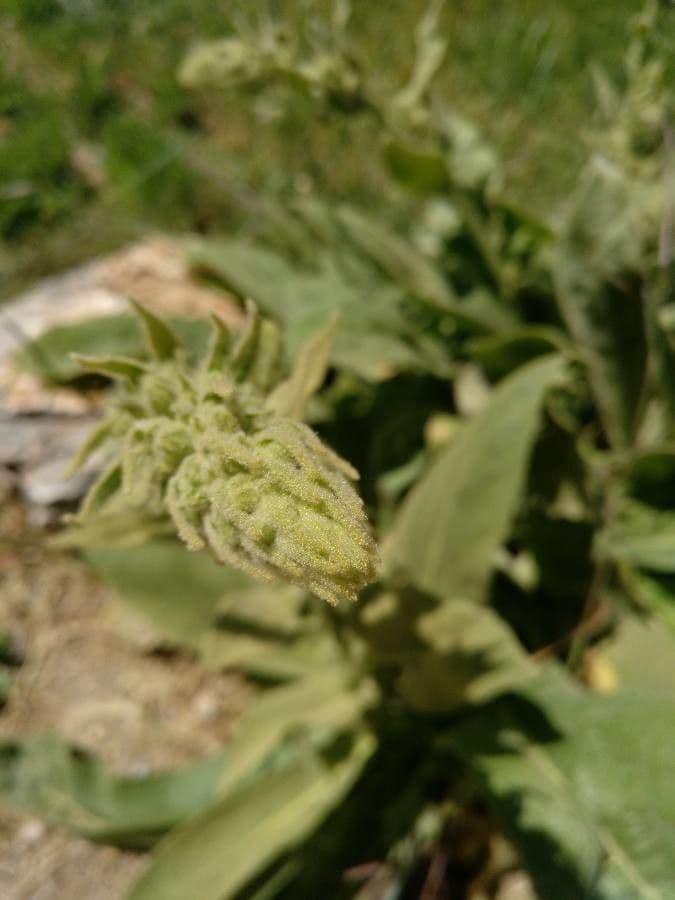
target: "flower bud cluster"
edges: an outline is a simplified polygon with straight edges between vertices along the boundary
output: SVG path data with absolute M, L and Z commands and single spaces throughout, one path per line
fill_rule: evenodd
M 127 510 L 170 516 L 180 537 L 192 549 L 209 548 L 218 560 L 262 579 L 278 578 L 302 586 L 330 602 L 355 599 L 360 589 L 374 578 L 376 553 L 361 500 L 349 481 L 359 476 L 348 464 L 327 448 L 308 426 L 268 409 L 264 401 L 276 378 L 280 344 L 277 329 L 250 307 L 247 325 L 233 348 L 223 322 L 216 321 L 208 358 L 197 368 L 190 367 L 178 342 L 164 323 L 139 308 L 154 359 L 147 364 L 132 360 L 79 358 L 87 368 L 115 375 L 121 386 L 110 414 L 85 445 L 77 464 L 105 440 L 114 446 L 113 460 L 88 493 L 77 518 L 80 526 L 98 515 Z

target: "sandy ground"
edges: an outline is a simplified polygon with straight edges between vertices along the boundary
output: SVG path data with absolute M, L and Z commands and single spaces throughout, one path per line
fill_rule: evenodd
M 39 533 L 28 530 L 20 504 L 6 500 L 0 512 L 0 632 L 8 633 L 23 662 L 16 672 L 8 703 L 0 715 L 0 738 L 54 732 L 94 754 L 116 771 L 137 774 L 169 768 L 202 757 L 222 747 L 251 692 L 238 676 L 208 673 L 187 656 L 153 653 L 154 635 L 75 559 L 46 551 Z M 143 855 L 95 845 L 44 825 L 38 820 L 0 807 L 0 898 L 8 900 L 118 900 L 145 863 Z

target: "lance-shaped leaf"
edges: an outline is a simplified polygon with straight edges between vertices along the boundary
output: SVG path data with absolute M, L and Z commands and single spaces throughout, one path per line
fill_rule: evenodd
M 192 897 L 201 900 L 229 900 L 285 852 L 296 846 L 315 829 L 351 788 L 374 750 L 374 741 L 367 733 L 359 733 L 344 755 L 336 761 L 331 761 L 309 746 L 292 755 L 290 760 L 226 798 L 219 806 L 172 835 L 159 846 L 155 861 L 132 890 L 128 900 L 185 900 Z
M 229 354 L 231 342 L 231 336 L 229 328 L 226 324 L 218 315 L 211 314 L 212 331 L 206 356 L 204 366 L 207 371 L 221 371 L 225 367 Z
M 379 266 L 420 299 L 442 310 L 448 311 L 454 309 L 456 298 L 445 280 L 433 264 L 403 238 L 390 231 L 380 223 L 350 207 L 344 206 L 338 210 L 338 217 L 347 230 L 353 242 L 369 255 Z
M 266 318 L 261 322 L 256 353 L 248 372 L 248 379 L 262 394 L 267 394 L 278 379 L 280 363 L 282 355 L 282 337 L 280 328 L 273 320 Z
M 319 331 L 303 345 L 299 352 L 293 369 L 289 377 L 277 386 L 267 399 L 265 406 L 277 414 L 299 420 L 303 419 L 307 400 L 322 384 L 328 368 L 331 349 L 338 323 L 337 317 L 333 317 L 326 327 Z
M 245 240 L 195 241 L 191 246 L 191 258 L 194 264 L 218 277 L 240 297 L 252 296 L 264 312 L 270 314 L 284 326 L 284 337 L 291 357 L 334 314 L 339 314 L 341 326 L 331 352 L 331 361 L 370 380 L 381 380 L 402 371 L 427 371 L 449 373 L 448 353 L 439 338 L 419 334 L 405 308 L 406 292 L 389 279 L 382 279 L 376 273 L 342 265 L 338 254 L 329 254 L 325 248 L 315 247 L 313 268 L 295 267 L 276 253 Z M 457 304 L 456 314 L 462 314 L 463 304 Z
M 261 320 L 256 304 L 251 300 L 246 300 L 246 307 L 247 317 L 244 327 L 233 348 L 229 360 L 229 365 L 235 377 L 239 380 L 243 380 L 249 368 L 252 364 L 256 354 L 260 332 Z
M 553 271 L 561 313 L 577 345 L 578 351 L 587 367 L 590 381 L 608 438 L 614 446 L 623 446 L 632 443 L 642 408 L 647 372 L 648 350 L 641 280 L 644 263 L 645 223 L 632 186 L 611 165 L 598 163 L 586 172 L 577 192 L 576 203 L 556 251 Z
M 138 381 L 143 374 L 148 371 L 148 367 L 138 360 L 130 358 L 110 356 L 100 357 L 74 353 L 70 356 L 82 369 L 114 379 L 119 380 Z
M 355 727 L 365 709 L 373 700 L 375 695 L 373 682 L 365 680 L 351 687 L 348 681 L 349 674 L 342 663 L 328 665 L 324 671 L 313 673 L 296 683 L 276 688 L 251 705 L 240 722 L 230 747 L 229 765 L 219 785 L 220 796 L 224 796 L 244 778 L 251 776 L 280 744 L 284 738 L 302 729 L 319 729 L 324 733 L 331 731 L 337 733 Z
M 65 744 L 53 736 L 0 744 L 0 798 L 12 806 L 42 817 L 52 824 L 63 826 L 91 839 L 131 847 L 149 847 L 163 833 L 180 821 L 193 816 L 215 801 L 217 784 L 226 764 L 225 754 L 221 753 L 182 769 L 141 778 L 116 775 L 108 771 L 95 759 Z
M 403 570 L 412 584 L 442 598 L 478 601 L 485 599 L 485 589 L 498 547 L 505 538 L 518 501 L 546 393 L 560 379 L 564 369 L 562 357 L 550 355 L 528 364 L 501 383 L 480 415 L 469 421 L 407 497 L 399 513 L 385 551 L 389 567 Z
M 675 514 L 671 511 L 661 511 L 636 503 L 626 505 L 621 516 L 606 526 L 597 536 L 597 551 L 612 559 L 655 572 L 675 573 Z
M 131 304 L 141 320 L 147 346 L 150 353 L 156 360 L 169 360 L 174 356 L 179 346 L 176 336 L 166 322 L 153 314 L 145 307 L 132 299 Z
M 78 470 L 102 444 L 104 444 L 112 434 L 113 424 L 109 419 L 103 419 L 90 433 L 88 437 L 68 464 L 64 474 L 68 477 Z

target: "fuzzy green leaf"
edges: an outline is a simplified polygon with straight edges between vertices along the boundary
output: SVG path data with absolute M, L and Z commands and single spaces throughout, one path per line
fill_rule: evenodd
M 331 354 L 331 363 L 355 372 L 369 380 L 381 380 L 402 371 L 429 371 L 448 374 L 449 364 L 446 351 L 436 338 L 417 334 L 413 323 L 404 310 L 405 292 L 391 282 L 344 269 L 324 250 L 316 254 L 315 268 L 296 268 L 276 253 L 244 240 L 218 241 L 193 242 L 190 257 L 195 265 L 214 274 L 241 297 L 252 297 L 262 309 L 282 323 L 290 357 L 294 358 L 303 344 L 322 327 L 331 316 L 340 315 L 340 327 Z
M 418 298 L 444 311 L 452 310 L 456 301 L 451 289 L 433 264 L 403 238 L 389 230 L 380 223 L 351 207 L 343 206 L 338 211 L 338 217 L 347 230 L 353 242 L 363 250 L 386 272 Z
M 350 686 L 344 665 L 334 663 L 323 666 L 323 671 L 315 672 L 296 683 L 275 688 L 251 705 L 239 723 L 234 737 L 229 746 L 228 767 L 219 785 L 219 793 L 223 797 L 243 779 L 251 776 L 285 738 L 301 729 L 316 729 L 338 733 L 355 726 L 367 705 L 374 699 L 373 684 L 364 679 L 358 686 Z
M 201 900 L 229 900 L 284 852 L 294 847 L 312 832 L 351 788 L 374 749 L 374 742 L 368 734 L 357 735 L 350 749 L 338 761 L 330 762 L 310 748 L 225 799 L 219 806 L 169 837 L 159 848 L 153 864 L 131 891 L 128 900 L 185 900 L 189 897 Z
M 101 578 L 114 587 L 124 600 L 151 620 L 169 638 L 194 647 L 208 627 L 213 627 L 218 602 L 229 590 L 240 588 L 248 583 L 247 577 L 236 571 L 219 566 L 208 553 L 191 553 L 174 540 L 147 542 L 143 547 L 87 550 L 84 557 Z
M 482 703 L 506 691 L 513 690 L 534 674 L 534 669 L 509 628 L 488 608 L 476 608 L 475 604 L 458 601 L 444 604 L 420 616 L 416 629 L 428 649 L 422 652 L 410 653 L 399 680 L 399 690 L 405 701 L 415 710 L 427 713 L 446 713 L 466 704 Z
M 338 319 L 334 316 L 328 324 L 309 339 L 300 350 L 290 376 L 276 387 L 267 399 L 266 406 L 278 415 L 287 416 L 299 420 L 303 420 L 306 403 L 313 393 L 318 390 L 324 380 L 328 368 L 331 349 L 338 326 Z
M 675 645 L 652 628 L 634 625 L 623 631 L 614 656 L 619 678 L 619 692 L 610 696 L 592 695 L 575 686 L 560 670 L 546 672 L 527 690 L 527 696 L 550 716 L 553 728 L 534 709 L 504 700 L 456 731 L 453 740 L 482 776 L 498 817 L 519 849 L 540 896 L 552 900 L 587 897 L 602 900 L 671 900 L 673 883 L 673 848 L 675 844 L 675 780 L 672 776 L 672 749 L 675 738 L 675 720 L 672 714 Z
M 214 314 L 211 317 L 212 331 L 205 360 L 205 369 L 211 371 L 219 371 L 224 369 L 228 359 L 231 342 L 231 336 L 229 328 L 223 320 Z
M 174 355 L 179 345 L 176 336 L 164 320 L 153 314 L 144 306 L 132 299 L 131 303 L 135 311 L 141 320 L 147 347 L 153 357 L 157 360 L 170 360 Z
M 675 573 L 675 512 L 659 511 L 634 503 L 628 506 L 621 517 L 607 526 L 599 533 L 597 543 L 599 551 L 615 560 L 656 572 Z
M 548 356 L 526 365 L 499 385 L 481 414 L 467 423 L 408 496 L 401 509 L 386 548 L 386 557 L 391 568 L 403 569 L 413 584 L 441 598 L 480 601 L 485 599 L 485 589 L 498 547 L 505 538 L 518 501 L 546 393 L 562 376 L 565 364 L 559 356 Z
M 648 345 L 640 277 L 644 266 L 644 226 L 640 203 L 636 201 L 636 191 L 627 179 L 610 165 L 595 161 L 584 174 L 576 194 L 574 207 L 565 228 L 555 256 L 553 273 L 561 312 L 589 374 L 589 378 L 609 441 L 616 446 L 631 445 L 643 405 L 648 358 Z
M 195 815 L 215 800 L 217 784 L 225 765 L 225 754 L 221 753 L 200 762 L 175 771 L 136 778 L 112 774 L 93 758 L 75 750 L 54 737 L 42 737 L 19 742 L 0 743 L 0 799 L 56 825 L 64 826 L 90 839 L 132 847 L 147 847 L 177 822 Z
M 229 364 L 237 380 L 243 380 L 249 368 L 253 363 L 258 346 L 261 324 L 261 319 L 256 306 L 252 301 L 246 300 L 246 307 L 247 317 L 244 327 L 240 333 L 230 355 Z
M 78 367 L 80 371 L 84 370 L 100 374 L 113 379 L 121 379 L 133 382 L 138 380 L 148 369 L 142 362 L 130 358 L 110 356 L 98 357 L 74 353 L 70 357 Z
M 68 383 L 82 376 L 82 368 L 74 354 L 103 359 L 111 356 L 131 361 L 142 359 L 145 354 L 137 316 L 126 314 L 101 316 L 51 328 L 35 339 L 24 344 L 14 357 L 17 365 L 38 375 L 47 382 Z M 191 357 L 198 357 L 203 353 L 208 333 L 208 325 L 201 320 L 183 319 L 170 319 L 171 327 L 179 337 Z M 122 376 L 123 372 L 102 373 L 114 378 Z

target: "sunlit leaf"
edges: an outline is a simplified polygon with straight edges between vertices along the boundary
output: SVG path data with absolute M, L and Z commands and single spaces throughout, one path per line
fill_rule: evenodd
M 330 322 L 307 341 L 300 350 L 288 378 L 277 386 L 267 399 L 266 406 L 277 414 L 287 416 L 299 420 L 303 419 L 306 404 L 310 396 L 319 389 L 326 375 L 333 341 L 338 329 L 338 321 L 333 317 Z
M 335 315 L 340 316 L 340 326 L 330 357 L 333 364 L 351 370 L 370 380 L 382 380 L 402 371 L 427 371 L 446 373 L 450 370 L 447 354 L 442 345 L 434 336 L 419 334 L 403 308 L 406 293 L 391 282 L 362 275 L 351 279 L 325 250 L 317 251 L 314 268 L 296 268 L 276 253 L 245 240 L 193 241 L 190 254 L 194 265 L 215 275 L 240 297 L 252 297 L 264 312 L 277 318 L 284 326 L 284 333 L 290 358 L 294 359 L 302 346 Z
M 373 751 L 375 744 L 368 734 L 360 734 L 342 757 L 334 761 L 324 758 L 310 747 L 254 782 L 229 796 L 219 806 L 169 837 L 158 849 L 154 862 L 131 891 L 128 900 L 185 900 L 190 897 L 206 900 L 228 900 L 283 853 L 296 845 L 312 832 L 350 789 Z
M 141 320 L 147 347 L 153 357 L 158 360 L 167 360 L 172 358 L 178 345 L 178 341 L 174 333 L 164 320 L 155 315 L 143 305 L 131 299 L 132 306 Z
M 675 720 L 672 714 L 675 644 L 663 647 L 663 638 L 656 631 L 628 628 L 615 654 L 620 689 L 613 695 L 593 695 L 575 686 L 561 671 L 549 671 L 529 687 L 526 696 L 550 717 L 553 729 L 535 708 L 504 700 L 455 734 L 458 746 L 483 777 L 495 810 L 511 838 L 515 841 L 540 895 L 548 900 L 588 897 L 598 900 L 668 900 L 672 892 L 672 849 L 675 844 L 675 781 L 672 777 L 672 748 L 675 737 Z
M 379 222 L 365 215 L 353 207 L 343 206 L 338 211 L 338 218 L 346 228 L 352 240 L 401 285 L 407 288 L 415 296 L 443 310 L 452 310 L 455 299 L 451 289 L 434 265 L 430 262 L 406 240 L 388 229 Z
M 121 314 L 93 318 L 66 325 L 53 327 L 37 338 L 24 344 L 15 355 L 17 365 L 38 375 L 47 381 L 65 383 L 81 377 L 83 373 L 82 366 L 72 354 L 81 354 L 97 358 L 115 356 L 130 361 L 140 359 L 146 356 L 137 317 L 133 315 Z M 208 325 L 201 320 L 176 319 L 171 321 L 171 327 L 178 335 L 191 356 L 198 356 L 203 352 L 208 336 Z M 111 372 L 111 378 L 123 374 L 122 372 Z
M 218 565 L 208 553 L 192 553 L 173 540 L 151 542 L 139 547 L 88 550 L 85 554 L 86 560 L 100 576 L 116 590 L 125 601 L 152 620 L 155 625 L 170 638 L 194 646 L 198 643 L 204 631 L 213 625 L 218 602 L 228 590 L 240 588 L 249 583 L 247 577 L 232 569 Z
M 228 767 L 219 786 L 219 791 L 223 796 L 242 779 L 253 774 L 284 738 L 301 729 L 318 729 L 337 733 L 355 725 L 364 709 L 374 698 L 373 685 L 366 681 L 357 686 L 350 686 L 347 681 L 348 675 L 343 664 L 327 663 L 322 670 L 311 674 L 299 682 L 274 688 L 250 706 L 240 721 L 229 747 Z
M 478 601 L 485 599 L 485 589 L 498 547 L 505 537 L 519 498 L 533 441 L 540 418 L 542 403 L 549 388 L 561 378 L 564 364 L 559 356 L 549 356 L 526 365 L 499 385 L 481 414 L 466 424 L 446 450 L 440 452 L 430 469 L 404 501 L 386 548 L 386 557 L 391 567 L 404 570 L 413 584 L 442 598 Z
M 77 832 L 91 839 L 133 847 L 148 847 L 163 833 L 180 821 L 195 815 L 215 800 L 217 785 L 225 764 L 225 753 L 219 753 L 205 760 L 175 771 L 141 777 L 114 775 L 93 758 L 65 744 L 55 737 L 44 737 L 0 744 L 0 798 L 16 807 Z

